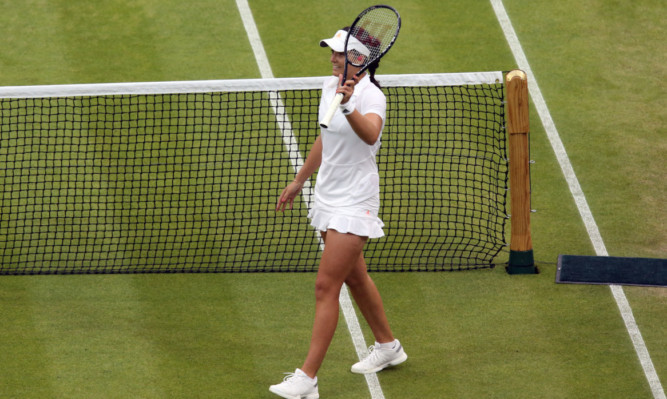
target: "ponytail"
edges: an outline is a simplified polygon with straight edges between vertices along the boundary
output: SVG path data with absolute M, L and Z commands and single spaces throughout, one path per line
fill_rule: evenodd
M 369 65 L 368 71 L 370 76 L 370 79 L 373 84 L 379 88 L 381 88 L 381 84 L 375 79 L 375 73 L 377 69 L 379 66 L 379 60 L 375 61 Z

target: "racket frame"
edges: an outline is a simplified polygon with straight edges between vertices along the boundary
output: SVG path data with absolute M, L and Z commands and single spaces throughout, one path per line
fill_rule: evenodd
M 346 37 L 344 46 L 345 62 L 343 74 L 343 85 L 347 77 L 348 65 L 360 66 L 349 61 L 348 52 L 348 44 L 351 36 L 359 22 L 370 11 L 380 8 L 388 9 L 394 12 L 397 18 L 397 24 L 395 32 L 388 46 L 373 59 L 367 58 L 367 62 L 361 66 L 361 68 L 354 76 L 359 76 L 365 72 L 371 64 L 382 58 L 394 44 L 398 36 L 401 26 L 401 19 L 400 15 L 396 9 L 387 5 L 375 5 L 367 8 L 359 14 L 350 27 Z M 344 96 L 342 93 L 337 93 L 327 112 L 320 122 L 320 126 L 327 129 L 337 109 L 341 103 Z

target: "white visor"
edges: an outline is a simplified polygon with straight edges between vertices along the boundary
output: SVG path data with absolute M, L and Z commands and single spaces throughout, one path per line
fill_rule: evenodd
M 320 47 L 330 47 L 334 51 L 339 52 L 343 52 L 345 48 L 345 41 L 349 33 L 343 30 L 339 30 L 332 38 L 328 39 L 324 39 L 320 41 Z M 348 50 L 355 50 L 362 54 L 366 56 L 370 56 L 370 50 L 364 45 L 356 38 L 353 35 L 348 42 Z

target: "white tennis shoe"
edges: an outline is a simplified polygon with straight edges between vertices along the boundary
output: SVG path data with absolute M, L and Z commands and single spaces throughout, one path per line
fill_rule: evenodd
M 392 348 L 384 348 L 377 342 L 369 348 L 370 354 L 365 358 L 351 367 L 351 371 L 354 373 L 364 374 L 377 372 L 391 366 L 395 366 L 402 363 L 407 360 L 408 357 L 399 341 L 395 340 Z
M 269 391 L 287 399 L 319 399 L 317 377 L 312 379 L 300 369 L 296 369 L 295 373 L 288 373 L 283 382 L 279 384 L 270 386 Z

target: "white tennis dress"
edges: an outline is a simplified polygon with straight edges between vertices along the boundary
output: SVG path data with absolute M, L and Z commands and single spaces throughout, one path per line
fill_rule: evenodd
M 322 152 L 322 161 L 317 176 L 315 187 L 314 203 L 309 214 L 312 226 L 321 231 L 332 229 L 342 233 L 350 233 L 371 238 L 378 238 L 384 236 L 383 223 L 378 216 L 380 205 L 379 175 L 375 157 L 380 147 L 380 138 L 373 146 L 363 142 L 353 130 L 342 113 L 337 110 L 328 128 L 321 128 Z M 386 115 L 386 101 L 383 92 L 372 83 L 367 74 L 355 87 L 354 94 L 357 110 L 363 114 L 375 113 L 382 117 L 383 125 Z M 319 110 L 319 119 L 323 117 L 333 99 L 339 81 L 337 77 L 333 76 L 324 83 Z

